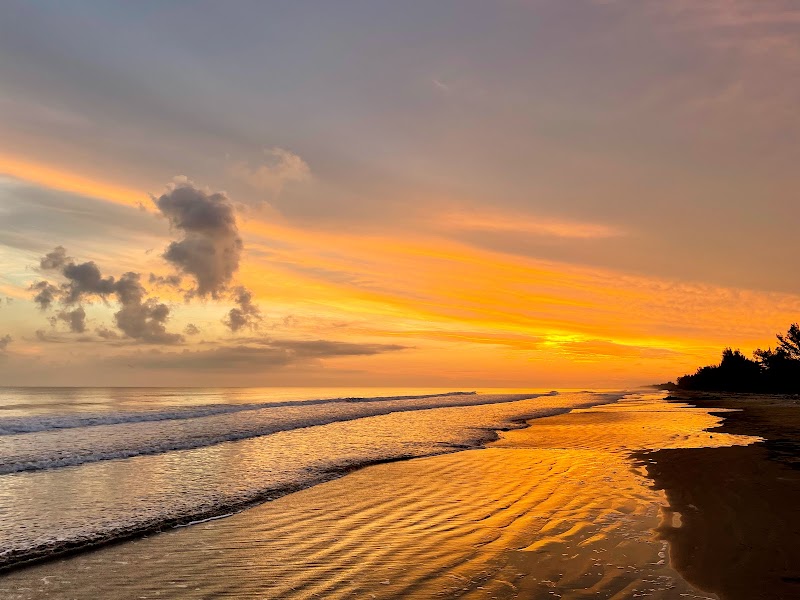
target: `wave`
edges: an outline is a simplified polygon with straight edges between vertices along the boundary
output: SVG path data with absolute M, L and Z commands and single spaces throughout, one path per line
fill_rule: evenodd
M 128 458 L 198 448 L 298 429 L 386 414 L 446 407 L 502 403 L 540 397 L 540 394 L 488 395 L 459 393 L 446 395 L 372 398 L 352 398 L 298 402 L 265 403 L 247 411 L 225 411 L 180 419 L 132 420 L 129 415 L 117 415 L 118 421 L 82 427 L 61 428 L 0 437 L 0 474 L 71 467 L 93 462 Z
M 437 394 L 373 397 L 350 397 L 278 401 L 241 404 L 213 404 L 185 407 L 173 407 L 163 410 L 112 412 L 103 412 L 62 415 L 44 415 L 20 417 L 0 417 L 0 436 L 42 432 L 53 430 L 118 424 L 187 419 L 209 416 L 292 406 L 309 406 L 333 403 L 350 403 L 422 399 L 438 397 L 473 396 L 478 393 L 471 391 L 455 391 Z

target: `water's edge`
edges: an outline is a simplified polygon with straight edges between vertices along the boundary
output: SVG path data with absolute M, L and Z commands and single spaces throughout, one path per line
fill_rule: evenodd
M 498 440 L 500 432 L 528 427 L 535 420 L 569 413 L 584 405 L 571 408 L 554 408 L 545 415 L 535 416 L 522 416 L 508 420 L 506 425 L 495 428 L 474 428 L 485 433 L 470 444 L 442 444 L 439 450 L 422 454 L 394 456 L 380 459 L 363 461 L 327 469 L 299 484 L 282 486 L 261 490 L 241 501 L 229 503 L 164 519 L 158 518 L 128 528 L 122 527 L 105 531 L 100 535 L 71 540 L 65 540 L 57 544 L 49 543 L 18 550 L 10 550 L 0 554 L 0 574 L 111 545 L 145 537 L 149 535 L 211 519 L 229 516 L 264 503 L 344 476 L 350 473 L 370 466 L 483 448 L 486 444 Z M 598 394 L 595 406 L 615 403 L 627 394 L 618 395 Z M 530 398 L 540 397 L 544 394 L 532 394 Z M 437 410 L 435 407 L 421 410 Z

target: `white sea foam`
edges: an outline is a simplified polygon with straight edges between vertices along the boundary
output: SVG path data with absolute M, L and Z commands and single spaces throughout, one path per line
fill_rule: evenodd
M 332 403 L 348 403 L 389 401 L 468 396 L 474 396 L 475 392 L 451 392 L 443 394 L 435 394 L 377 397 L 373 398 L 355 397 L 330 398 L 303 400 L 293 400 L 240 404 L 211 404 L 183 407 L 172 407 L 163 410 L 111 411 L 13 417 L 0 417 L 0 436 L 93 426 L 170 420 L 189 419 L 215 415 L 294 406 L 309 406 Z
M 379 398 L 353 398 L 239 405 L 219 405 L 135 413 L 119 412 L 102 415 L 103 421 L 83 415 L 47 416 L 48 423 L 61 426 L 23 433 L 0 436 L 0 474 L 58 468 L 105 460 L 126 458 L 201 447 L 289 430 L 391 413 L 454 406 L 501 403 L 537 396 L 530 394 L 501 395 L 447 394 L 446 395 Z M 29 417 L 27 424 L 32 427 L 44 418 Z

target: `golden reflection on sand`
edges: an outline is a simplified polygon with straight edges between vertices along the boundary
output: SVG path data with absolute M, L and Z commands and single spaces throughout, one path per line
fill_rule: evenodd
M 11 574 L 0 585 L 11 598 L 101 597 L 106 598 L 584 598 L 711 598 L 689 586 L 668 565 L 666 543 L 656 540 L 655 530 L 667 515 L 660 510 L 667 502 L 629 457 L 632 450 L 749 444 L 758 438 L 706 432 L 721 420 L 702 410 L 663 401 L 657 394 L 534 421 L 527 429 L 506 432 L 488 448 L 367 468 L 342 478 L 273 501 L 230 518 L 198 525 Z

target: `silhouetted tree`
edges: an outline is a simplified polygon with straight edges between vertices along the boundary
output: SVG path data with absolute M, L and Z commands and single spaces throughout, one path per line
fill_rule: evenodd
M 791 359 L 800 360 L 800 328 L 797 323 L 793 323 L 790 327 L 785 335 L 779 334 L 777 336 L 779 343 L 778 349 L 784 351 Z
M 722 359 L 719 365 L 700 367 L 694 375 L 687 375 L 679 378 L 677 384 L 679 388 L 695 390 L 724 391 L 758 391 L 762 386 L 763 382 L 761 365 L 757 362 L 748 358 L 737 349 L 726 348 L 722 354 Z
M 738 350 L 727 348 L 722 352 L 722 359 L 719 365 L 701 367 L 693 374 L 677 378 L 677 388 L 695 390 L 743 392 L 769 392 L 800 393 L 800 326 L 794 322 L 785 334 L 777 334 L 778 344 L 776 349 L 757 349 L 754 353 L 755 360 L 749 359 Z
M 765 350 L 758 349 L 754 353 L 763 370 L 765 383 L 765 391 L 778 392 L 796 392 L 800 390 L 800 360 L 794 358 L 779 346 L 776 350 L 769 349 Z

